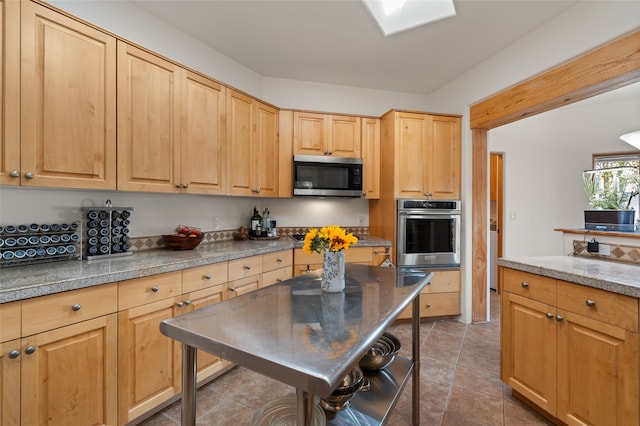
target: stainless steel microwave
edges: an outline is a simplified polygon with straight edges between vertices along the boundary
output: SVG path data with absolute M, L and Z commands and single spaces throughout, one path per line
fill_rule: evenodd
M 362 170 L 362 158 L 357 158 L 305 155 L 293 155 L 293 196 L 347 197 L 362 197 L 363 193 Z

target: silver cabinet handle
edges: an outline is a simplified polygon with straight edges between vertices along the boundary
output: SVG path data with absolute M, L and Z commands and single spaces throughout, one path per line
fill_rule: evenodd
M 13 178 L 18 178 L 20 177 L 20 173 L 16 170 L 12 170 L 10 173 L 10 176 Z
M 283 262 L 283 258 L 278 258 L 277 261 L 278 263 L 282 263 Z
M 189 300 L 187 300 L 183 303 L 187 306 L 191 305 L 191 301 Z
M 185 304 L 181 301 L 177 303 L 177 307 L 180 308 L 182 308 L 184 305 Z
M 426 305 L 427 308 L 430 308 L 431 306 L 430 302 L 429 304 L 428 302 Z
M 249 270 L 251 269 L 251 265 L 246 265 L 245 264 L 244 269 Z
M 210 274 L 206 274 L 205 276 L 204 274 L 204 279 L 209 280 L 211 280 L 212 276 Z
M 230 291 L 235 292 L 237 288 L 236 287 L 233 287 L 229 288 Z
M 74 304 L 71 309 L 76 312 L 80 310 L 81 309 L 81 305 L 79 304 Z
M 523 288 L 527 288 L 529 287 L 529 283 L 524 281 L 522 283 L 521 281 L 521 285 Z
M 28 173 L 25 173 L 25 178 L 29 179 L 33 179 L 35 177 L 34 173 L 30 172 L 26 172 Z
M 33 346 L 29 346 L 25 349 L 25 353 L 28 355 L 33 354 L 36 350 L 37 349 Z
M 277 278 L 276 280 L 277 282 L 281 282 L 284 280 L 281 278 Z
M 177 185 L 176 183 L 176 188 L 179 189 L 183 188 L 182 187 L 182 186 L 179 182 Z
M 151 289 L 152 293 L 153 291 L 154 293 L 159 291 L 159 287 L 157 286 L 153 286 Z
M 549 312 L 547 314 L 546 312 L 546 316 L 548 319 L 552 319 L 554 318 L 554 314 Z
M 189 184 L 182 184 L 182 188 L 185 189 L 187 189 L 189 186 Z
M 586 306 L 590 307 L 594 307 L 596 304 L 596 302 L 594 300 L 588 299 L 585 302 Z
M 559 321 L 563 321 L 564 319 L 565 318 L 559 315 L 556 315 L 556 320 Z
M 20 353 L 18 350 L 13 350 L 8 353 L 9 360 L 10 359 L 14 359 L 18 357 L 19 357 Z

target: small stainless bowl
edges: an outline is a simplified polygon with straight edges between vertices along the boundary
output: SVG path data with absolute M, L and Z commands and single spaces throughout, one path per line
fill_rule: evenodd
M 329 411 L 340 411 L 347 408 L 352 397 L 359 391 L 364 391 L 368 390 L 370 385 L 368 379 L 364 378 L 363 372 L 360 367 L 355 366 L 342 380 L 330 396 L 320 399 L 321 407 Z
M 388 366 L 396 357 L 401 347 L 400 341 L 394 335 L 385 332 L 371 348 L 366 353 L 359 362 L 359 366 L 363 369 L 372 371 L 380 370 Z M 388 348 L 388 350 L 384 350 L 383 348 Z

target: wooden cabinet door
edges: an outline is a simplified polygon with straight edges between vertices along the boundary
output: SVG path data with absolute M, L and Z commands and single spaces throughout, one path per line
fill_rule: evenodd
M 118 40 L 117 49 L 118 65 L 117 69 L 118 139 L 118 173 L 117 190 L 124 190 L 154 192 L 179 192 L 183 186 L 180 180 L 180 68 L 172 63 Z
M 363 193 L 365 198 L 370 199 L 376 199 L 380 198 L 380 119 L 372 118 L 362 118 L 362 130 L 361 134 L 362 142 L 361 151 L 362 149 L 363 171 Z
M 115 38 L 33 2 L 23 1 L 21 6 L 21 184 L 28 186 L 46 186 L 71 188 L 116 189 L 116 43 Z
M 428 149 L 429 155 L 426 170 L 428 174 L 427 181 L 427 191 L 432 199 L 459 199 L 461 183 L 461 121 L 460 117 L 438 116 L 432 116 L 432 135 Z
M 423 114 L 409 113 L 396 113 L 395 136 L 396 145 L 395 150 L 394 181 L 396 198 L 425 198 L 428 172 L 425 168 L 429 154 L 427 142 L 431 137 L 431 117 Z
M 252 151 L 254 156 L 252 163 L 254 186 L 258 191 L 256 195 L 271 197 L 278 197 L 278 191 L 279 168 L 278 135 L 278 113 L 277 109 L 268 105 L 256 101 L 254 114 L 255 124 L 255 132 L 252 143 L 253 147 Z
M 361 118 L 353 116 L 332 115 L 327 117 L 329 130 L 329 137 L 327 147 L 330 155 L 338 157 L 350 157 L 361 158 Z
M 557 313 L 564 319 L 558 322 L 558 396 L 557 417 L 567 425 L 624 425 L 639 424 L 639 409 L 638 334 L 630 331 L 560 309 Z
M 39 425 L 44 424 L 65 426 L 70 424 L 117 425 L 117 334 L 116 313 L 27 337 L 22 339 L 21 424 L 28 425 Z
M 0 185 L 20 185 L 20 180 L 20 36 L 20 2 L 12 1 L 0 1 L 0 119 Z
M 556 387 L 556 375 L 557 355 L 555 307 L 503 291 L 501 300 L 501 380 L 551 415 L 555 416 L 557 396 Z
M 227 90 L 227 97 L 227 173 L 228 177 L 227 182 L 227 194 L 249 196 L 254 195 L 256 189 L 253 185 L 251 171 L 252 147 L 251 142 L 252 138 L 253 106 L 254 101 L 251 97 L 232 90 Z
M 294 155 L 328 155 L 327 141 L 329 137 L 325 114 L 302 112 L 294 111 L 293 148 Z
M 226 149 L 225 128 L 226 88 L 220 84 L 192 72 L 185 71 L 182 86 L 181 153 L 180 182 L 185 192 L 204 194 L 224 194 L 226 190 Z
M 172 317 L 181 311 L 176 308 L 180 298 L 170 298 L 120 311 L 118 317 L 118 424 L 124 424 L 147 412 L 180 392 L 181 386 L 181 344 L 177 341 L 161 334 L 159 327 L 161 322 Z
M 25 356 L 21 352 L 20 339 L 7 342 L 0 343 L 0 424 L 7 426 L 18 426 L 21 424 L 20 419 L 20 390 L 21 359 Z
M 227 292 L 227 284 L 221 284 L 212 287 L 196 291 L 186 295 L 186 303 L 188 302 L 189 312 L 197 310 L 207 306 L 221 302 L 226 298 Z M 199 382 L 209 377 L 218 372 L 230 363 L 221 358 L 204 351 L 197 350 L 197 381 Z
M 229 282 L 228 287 L 229 293 L 229 297 L 234 297 L 242 295 L 256 290 L 262 287 L 262 274 L 250 276 Z

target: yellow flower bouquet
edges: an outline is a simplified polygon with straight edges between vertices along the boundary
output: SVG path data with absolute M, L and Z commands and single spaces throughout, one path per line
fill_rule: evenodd
M 351 233 L 347 233 L 346 230 L 336 225 L 323 226 L 319 231 L 317 228 L 310 229 L 305 236 L 303 250 L 307 253 L 340 252 L 347 249 L 358 242 L 358 238 Z

